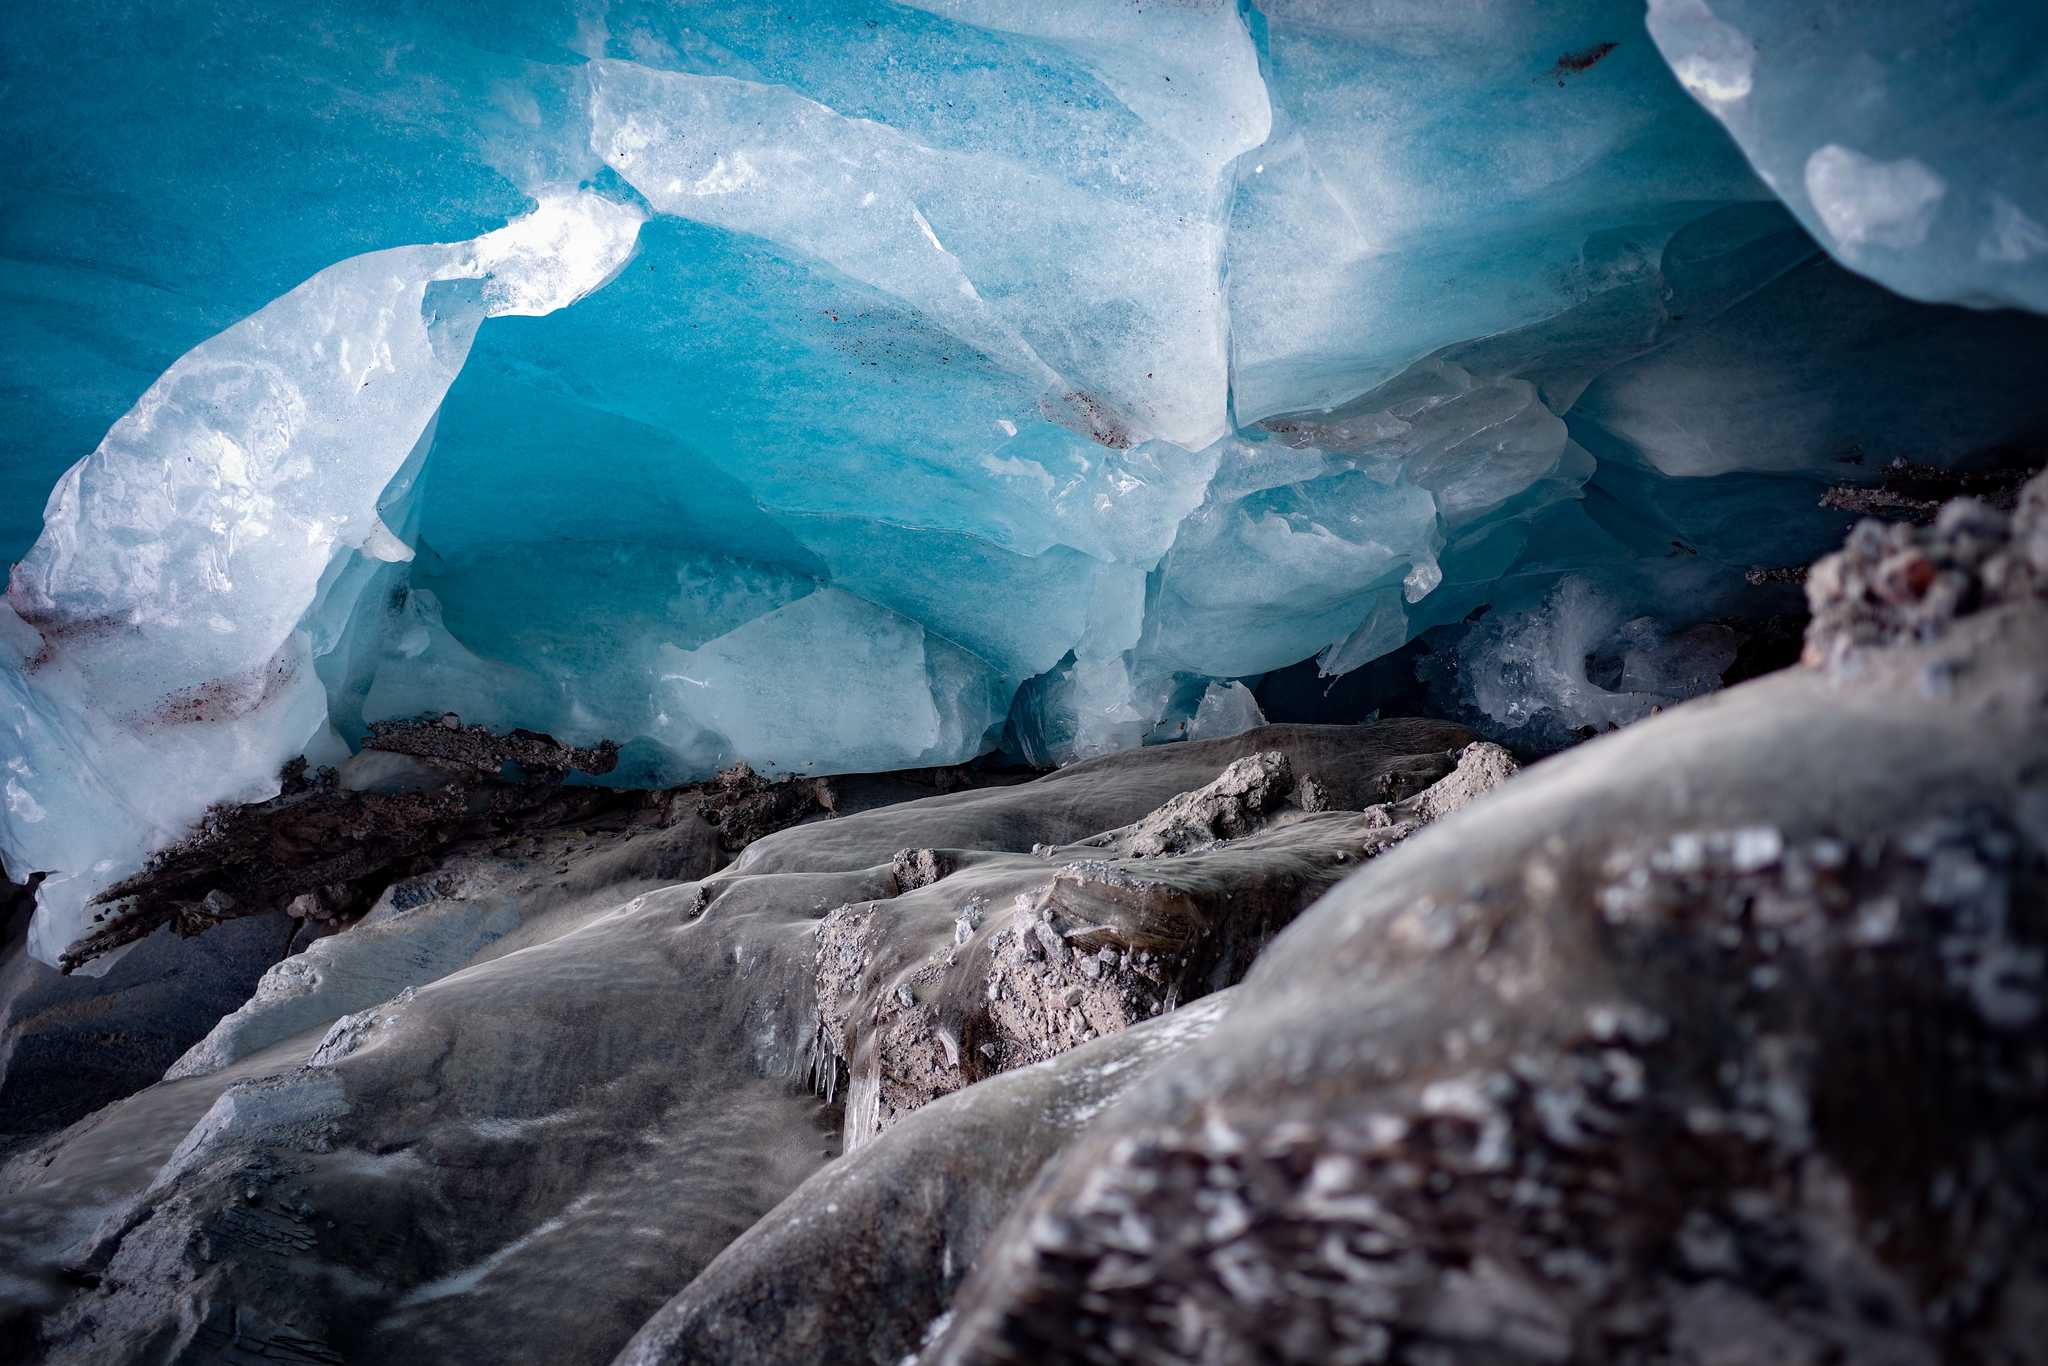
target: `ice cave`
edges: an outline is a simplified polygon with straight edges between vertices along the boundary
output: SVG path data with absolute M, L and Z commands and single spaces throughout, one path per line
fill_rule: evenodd
M 0 614 L 0 1359 L 51 1363 L 1507 1363 L 2030 1362 L 2048 1317 L 2048 365 L 2048 7 L 2035 0 L 356 0 L 76 0 L 0 13 L 0 137 L 15 171 L 0 222 L 0 551 L 11 566 Z

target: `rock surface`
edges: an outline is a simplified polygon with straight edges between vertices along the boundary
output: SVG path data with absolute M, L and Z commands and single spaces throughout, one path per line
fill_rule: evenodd
M 615 745 L 578 749 L 526 730 L 500 736 L 449 715 L 410 722 L 376 724 L 363 749 L 336 769 L 310 771 L 302 759 L 285 767 L 282 793 L 266 802 L 214 807 L 196 831 L 153 856 L 144 870 L 111 886 L 96 898 L 91 929 L 68 947 L 58 962 L 67 974 L 168 924 L 180 935 L 194 935 L 229 920 L 279 910 L 327 930 L 357 919 L 387 884 L 431 862 L 436 854 L 480 835 L 604 818 L 650 805 L 648 794 L 555 786 L 571 772 L 606 774 L 617 764 Z
M 298 925 L 280 913 L 237 920 L 196 941 L 179 940 L 169 928 L 158 929 L 102 979 L 70 977 L 27 956 L 24 923 L 12 925 L 0 954 L 0 1153 L 63 1127 L 110 1102 L 153 1083 L 221 1018 L 247 999 L 265 973 L 285 955 Z
M 1817 562 L 1806 583 L 1813 618 L 1807 632 L 1805 662 L 1839 669 L 1850 666 L 1859 647 L 1880 646 L 1902 639 L 1931 639 L 1941 634 L 1955 618 L 2004 602 L 2048 599 L 2048 471 L 2021 486 L 2009 511 L 1972 496 L 1943 504 L 1928 527 L 1866 520 L 1856 524 L 1844 549 Z
M 164 1081 L 15 1156 L 0 1175 L 0 1242 L 24 1282 L 13 1327 L 32 1359 L 224 1361 L 268 1352 L 312 1360 L 443 1361 L 455 1356 L 601 1362 L 718 1253 L 841 1150 L 840 1109 L 806 1085 L 818 1056 L 817 925 L 838 906 L 935 894 L 983 860 L 1008 859 L 1048 871 L 1034 846 L 1063 846 L 1130 825 L 1247 757 L 1278 751 L 1342 805 L 1424 787 L 1470 737 L 1453 725 L 1399 721 L 1364 727 L 1273 726 L 1230 739 L 1157 747 L 1070 768 L 1036 781 L 860 807 L 916 788 L 862 794 L 835 780 L 841 816 L 765 835 L 720 874 L 679 883 L 683 864 L 719 836 L 708 822 L 580 837 L 569 831 L 507 851 L 482 850 L 394 888 L 363 923 L 285 964 Z M 927 860 L 897 860 L 903 849 L 963 850 Z M 948 869 L 920 891 L 902 887 Z
M 1389 799 L 1356 811 L 1327 811 L 1328 792 L 1277 748 L 1237 759 L 1204 787 L 1177 796 L 1129 826 L 1061 847 L 1039 846 L 1027 857 L 907 850 L 897 858 L 899 896 L 837 908 L 821 922 L 819 960 L 820 1043 L 848 1073 L 845 1147 L 853 1149 L 900 1117 L 967 1085 L 1122 1030 L 1238 981 L 1273 935 L 1341 876 L 1505 780 L 1515 764 L 1497 745 L 1475 743 L 1444 754 L 1426 768 L 1387 772 L 1376 790 Z
M 2048 999 L 2048 614 L 2029 602 L 1957 620 L 1939 642 L 1871 655 L 1852 685 L 1821 671 L 1780 674 L 1659 717 L 1538 767 L 1478 810 L 1428 831 L 1316 905 L 1264 954 L 1217 1025 L 1064 1150 L 986 1247 L 921 1361 L 2020 1362 L 2036 1355 L 2048 1256 L 2038 1175 L 2048 1164 L 2038 1108 L 2048 1061 L 2040 1024 Z M 1919 685 L 1929 666 L 1953 667 L 1955 690 L 1935 703 Z

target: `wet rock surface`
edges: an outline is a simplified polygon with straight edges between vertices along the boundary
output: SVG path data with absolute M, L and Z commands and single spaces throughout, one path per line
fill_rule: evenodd
M 894 1363 L 920 1348 L 995 1230 L 1043 1166 L 1132 1088 L 1166 1070 L 1224 1019 L 1233 991 L 1226 990 L 1115 1035 L 1085 1043 L 1045 1063 L 1010 1071 L 939 1099 L 884 1131 L 850 1157 L 826 1166 L 739 1238 L 642 1327 L 616 1359 L 621 1366 L 656 1366 L 689 1361 L 749 1363 L 848 1361 Z
M 267 802 L 213 809 L 199 830 L 154 857 L 144 871 L 109 888 L 99 899 L 98 926 L 67 949 L 60 964 L 66 972 L 167 925 L 180 935 L 195 935 L 228 920 L 280 910 L 316 925 L 350 922 L 363 913 L 390 880 L 463 839 L 522 826 L 544 828 L 649 802 L 646 794 L 557 787 L 569 772 L 606 773 L 617 763 L 615 746 L 578 749 L 526 730 L 500 736 L 450 715 L 416 722 L 378 722 L 360 753 L 340 770 L 308 771 L 302 760 L 286 770 L 281 795 Z
M 388 891 L 404 902 L 452 879 L 441 866 L 476 845 L 510 848 L 520 840 L 572 827 L 611 833 L 692 822 L 717 829 L 717 848 L 728 857 L 771 832 L 838 811 L 843 797 L 830 780 L 811 778 L 765 779 L 742 764 L 702 783 L 658 791 L 560 785 L 572 773 L 603 775 L 617 764 L 614 745 L 575 748 L 529 730 L 499 735 L 450 715 L 411 722 L 378 722 L 360 752 L 335 770 L 288 767 L 280 796 L 262 803 L 216 808 L 198 831 L 155 857 L 143 872 L 107 889 L 99 927 L 72 946 L 62 960 L 66 972 L 165 926 L 186 937 L 245 916 L 281 911 L 304 924 L 300 945 L 363 918 Z M 839 780 L 854 808 L 905 790 L 948 791 L 1031 776 L 963 765 L 960 771 L 925 770 L 899 775 L 853 775 Z
M 1961 619 L 1938 641 L 1873 651 L 1854 679 L 1795 670 L 1680 708 L 1538 766 L 1474 809 L 1420 833 L 1311 906 L 1263 952 L 1241 986 L 924 1104 L 813 1177 L 650 1320 L 619 1360 L 639 1366 L 691 1361 L 2018 1362 L 2032 1360 L 2048 1284 L 2039 1176 L 2048 1159 L 2038 1100 L 2048 1082 L 2048 613 L 2019 602 Z M 1936 701 L 1918 683 L 1931 658 L 1963 659 L 1958 690 Z
M 836 908 L 819 926 L 820 1066 L 845 1068 L 849 1087 L 845 1139 L 849 1150 L 935 1098 L 1013 1068 L 1038 1063 L 1237 982 L 1278 930 L 1338 879 L 1425 825 L 1474 801 L 1516 771 L 1513 760 L 1498 746 L 1477 742 L 1383 774 L 1375 790 L 1391 798 L 1357 811 L 1327 812 L 1328 791 L 1313 775 L 1297 774 L 1287 752 L 1272 749 L 1237 759 L 1204 787 L 1178 795 L 1131 825 L 1064 846 L 1039 846 L 1026 858 L 906 850 L 895 859 L 898 897 Z M 920 937 L 932 945 L 921 960 L 911 952 Z
M 2037 1106 L 2048 1072 L 2041 1021 L 2048 928 L 2048 613 L 2016 603 L 1956 621 L 1938 644 L 1873 653 L 1852 689 L 1820 673 L 1782 674 L 1654 719 L 1538 767 L 1479 810 L 1426 832 L 1320 902 L 1260 958 L 1216 1030 L 1089 1128 L 994 1236 L 920 1361 L 2028 1361 L 2047 1288 L 2039 1177 L 2048 1156 Z M 1937 650 L 1969 661 L 1953 695 L 1932 704 L 1917 679 Z
M 285 957 L 298 925 L 286 916 L 273 913 L 235 921 L 201 940 L 181 941 L 167 927 L 144 939 L 102 979 L 65 976 L 27 956 L 22 935 L 11 936 L 0 951 L 0 1154 L 68 1125 L 108 1103 L 151 1084 L 222 1017 L 245 1002 L 268 969 Z
M 15 1275 L 11 1328 L 31 1359 L 209 1361 L 273 1355 L 306 1360 L 442 1361 L 460 1358 L 603 1360 L 720 1252 L 840 1151 L 843 1103 L 816 1095 L 818 923 L 839 906 L 945 897 L 982 863 L 1007 861 L 1041 882 L 1058 867 L 1034 852 L 1128 826 L 1246 757 L 1278 750 L 1344 800 L 1426 785 L 1468 737 L 1454 726 L 1402 721 L 1369 727 L 1272 727 L 1228 740 L 1169 746 L 1075 766 L 1026 785 L 996 774 L 989 786 L 918 796 L 958 782 L 899 775 L 831 782 L 838 812 L 754 840 L 720 873 L 727 819 L 709 820 L 696 793 L 658 820 L 620 815 L 476 839 L 391 883 L 360 922 L 284 962 L 161 1082 L 16 1155 L 0 1175 L 0 1241 Z M 992 1226 L 1015 1191 L 979 1196 L 983 1224 Z M 1022 1173 L 1033 1149 L 1020 1140 L 1005 1162 Z

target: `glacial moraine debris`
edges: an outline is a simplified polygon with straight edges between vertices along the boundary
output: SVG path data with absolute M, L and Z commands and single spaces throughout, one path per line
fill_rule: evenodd
M 797 823 L 812 816 L 833 814 L 838 808 L 838 796 L 828 778 L 802 778 L 766 779 L 743 762 L 725 770 L 697 787 L 696 812 L 708 823 L 719 828 L 722 845 L 730 852 L 737 852 L 762 835 Z
M 1972 497 L 1946 503 L 1927 526 L 1866 520 L 1853 527 L 1844 549 L 1818 560 L 1805 582 L 1812 615 L 1802 661 L 1811 666 L 1840 669 L 1860 650 L 1907 640 L 1929 641 L 1940 637 L 1956 619 L 2007 602 L 2048 598 L 2048 471 L 2021 487 L 2009 512 Z
M 2004 462 L 1982 470 L 1957 470 L 1898 459 L 1884 466 L 1874 484 L 1847 484 L 1830 487 L 1820 500 L 1820 507 L 1886 521 L 1904 521 L 1920 527 L 1931 523 L 1946 501 L 1959 498 L 1974 498 L 2003 511 L 2012 511 L 2025 484 L 2041 467 L 2040 452 L 2009 451 Z
M 317 934 L 344 927 L 369 909 L 388 886 L 427 870 L 435 859 L 460 841 L 595 822 L 666 823 L 688 809 L 718 828 L 721 847 L 735 853 L 761 835 L 835 808 L 833 789 L 825 779 L 766 780 L 742 765 L 703 783 L 662 792 L 562 784 L 569 773 L 606 774 L 617 766 L 617 745 L 570 746 L 538 732 L 517 730 L 501 735 L 450 714 L 411 721 L 373 723 L 362 750 L 338 769 L 311 770 L 298 758 L 280 774 L 280 794 L 264 802 L 214 808 L 194 834 L 155 855 L 144 870 L 108 888 L 99 898 L 96 927 L 63 953 L 65 972 L 168 923 L 181 935 L 195 935 L 223 921 L 283 908 Z
M 1044 1061 L 1239 981 L 1266 944 L 1332 882 L 1420 829 L 1461 809 L 1514 774 L 1514 760 L 1499 746 L 1479 741 L 1435 758 L 1436 781 L 1416 790 L 1426 769 L 1389 773 L 1382 790 L 1401 797 L 1357 812 L 1329 811 L 1321 783 L 1296 772 L 1286 753 L 1269 749 L 1234 760 L 1209 784 L 1174 797 L 1137 822 L 1063 847 L 1041 846 L 1027 859 L 982 856 L 950 883 L 963 864 L 941 850 L 901 850 L 893 863 L 897 898 L 842 906 L 826 916 L 818 931 L 819 1080 L 832 1087 L 842 1066 L 851 1088 L 845 1132 L 849 1150 L 931 1101 L 987 1077 Z M 904 916 L 945 931 L 926 955 L 904 957 Z

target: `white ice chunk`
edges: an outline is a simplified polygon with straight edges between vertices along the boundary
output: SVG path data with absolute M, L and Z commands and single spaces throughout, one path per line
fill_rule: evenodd
M 643 215 L 634 207 L 587 193 L 543 194 L 535 210 L 500 229 L 482 235 L 472 243 L 474 269 L 486 281 L 484 297 L 488 316 L 541 316 L 564 308 L 606 283 L 628 262 L 636 243 Z
M 1251 690 L 1241 682 L 1216 682 L 1206 688 L 1188 728 L 1188 739 L 1195 740 L 1222 738 L 1239 734 L 1265 724 L 1266 720 Z
M 766 772 L 801 772 L 892 768 L 960 762 L 983 750 L 989 729 L 1001 721 L 1004 696 L 987 665 L 906 618 L 838 589 L 823 588 L 691 650 L 662 650 L 662 681 L 672 707 L 727 738 L 734 752 Z
M 1816 150 L 1805 164 L 1804 187 L 1829 236 L 1844 259 L 1853 259 L 1866 244 L 1906 250 L 1923 244 L 1947 188 L 1943 179 L 1913 157 L 1882 163 L 1846 147 L 1831 143 Z
M 1747 97 L 1752 89 L 1757 52 L 1748 35 L 1718 19 L 1704 0 L 1650 0 L 1650 22 L 1658 43 L 1684 88 L 1710 106 L 1735 102 Z

